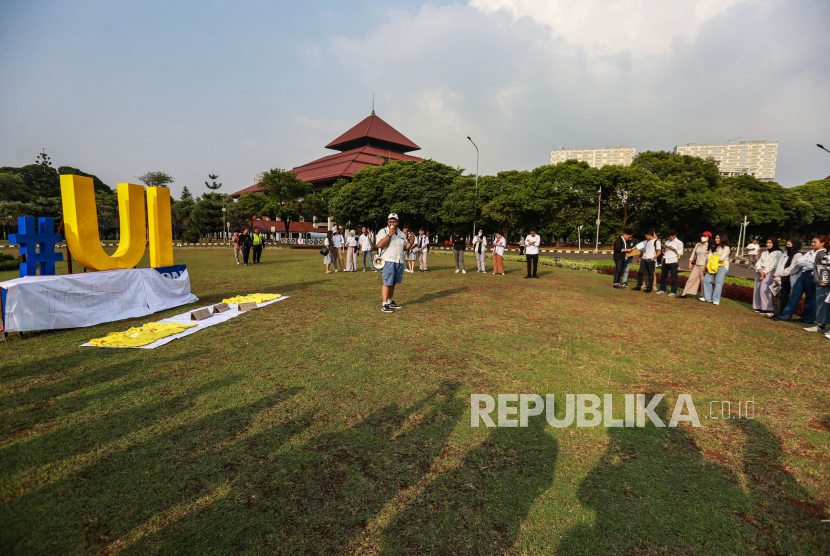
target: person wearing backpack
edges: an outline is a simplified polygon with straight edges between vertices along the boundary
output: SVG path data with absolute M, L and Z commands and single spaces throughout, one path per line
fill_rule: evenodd
M 253 264 L 257 264 L 260 263 L 261 256 L 263 248 L 263 239 L 259 230 L 255 231 L 252 239 L 253 253 Z
M 690 296 L 695 297 L 699 291 L 702 281 L 705 276 L 705 269 L 709 253 L 709 245 L 712 241 L 712 234 L 706 230 L 700 237 L 700 242 L 696 244 L 690 256 L 688 268 L 691 273 L 687 281 L 682 294 L 678 299 L 685 299 Z
M 706 274 L 703 285 L 703 297 L 699 297 L 699 301 L 706 302 L 710 302 L 714 305 L 719 305 L 724 281 L 729 268 L 729 256 L 731 252 L 731 244 L 726 234 L 723 233 L 715 235 L 714 242 L 710 245 L 710 249 L 715 248 L 710 253 L 706 266 Z
M 638 281 L 636 286 L 631 290 L 640 291 L 647 293 L 651 293 L 655 277 L 655 264 L 657 257 L 662 254 L 662 246 L 656 233 L 653 229 L 646 232 L 645 236 L 646 240 L 642 256 L 640 258 L 640 268 L 638 272 Z M 642 288 L 645 282 L 645 289 Z
M 830 236 L 818 236 L 818 238 L 823 238 L 822 247 L 816 252 L 816 256 L 814 262 L 813 277 L 816 288 L 816 322 L 815 326 L 805 328 L 806 331 L 825 333 L 826 338 L 830 339 L 830 331 L 827 331 L 826 326 L 830 321 L 830 304 L 826 301 L 830 291 Z
M 683 242 L 677 239 L 676 232 L 671 229 L 667 231 L 668 240 L 663 245 L 663 258 L 660 285 L 657 294 L 665 295 L 667 288 L 669 277 L 671 277 L 671 292 L 667 297 L 676 297 L 676 293 L 678 285 L 678 274 L 679 258 L 683 252 Z

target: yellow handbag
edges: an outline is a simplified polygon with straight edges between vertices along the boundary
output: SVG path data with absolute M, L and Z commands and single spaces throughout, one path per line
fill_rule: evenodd
M 708 272 L 715 275 L 718 271 L 719 267 L 724 266 L 726 262 L 720 263 L 719 259 L 719 255 L 711 255 L 708 259 L 706 267 Z

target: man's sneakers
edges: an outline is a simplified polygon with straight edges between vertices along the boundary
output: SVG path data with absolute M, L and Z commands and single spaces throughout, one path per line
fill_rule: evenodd
M 810 332 L 816 332 L 825 333 L 825 328 L 821 327 L 817 326 L 807 327 L 805 327 L 804 330 Z
M 456 268 L 455 273 L 459 273 L 460 271 L 461 270 L 457 269 Z
M 675 293 L 671 293 L 667 294 L 667 297 L 673 298 L 677 297 Z
M 464 274 L 466 274 L 466 270 L 462 270 L 460 271 Z
M 666 293 L 666 292 L 662 290 L 659 290 L 655 293 L 658 295 L 665 295 Z
M 615 283 L 612 288 L 621 289 L 624 287 L 618 283 Z
M 389 304 L 382 304 L 382 306 L 381 311 L 385 313 L 394 313 L 394 311 L 390 306 Z
M 627 283 L 623 282 L 625 283 L 621 283 L 621 287 L 624 289 L 627 289 L 629 287 Z
M 389 300 L 388 304 L 390 308 L 395 309 L 399 309 L 403 308 L 403 306 L 398 304 L 393 300 Z

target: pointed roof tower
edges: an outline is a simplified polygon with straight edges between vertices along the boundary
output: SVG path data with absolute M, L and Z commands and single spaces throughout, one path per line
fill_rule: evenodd
M 366 118 L 326 146 L 326 148 L 343 152 L 357 148 L 367 146 L 399 153 L 404 153 L 420 149 L 420 147 L 399 132 L 376 115 L 373 110 L 371 115 Z

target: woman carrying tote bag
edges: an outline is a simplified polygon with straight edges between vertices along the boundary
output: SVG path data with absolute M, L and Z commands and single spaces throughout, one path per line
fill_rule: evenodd
M 774 279 L 774 272 L 782 255 L 777 238 L 771 238 L 766 240 L 766 250 L 761 254 L 760 258 L 754 266 L 755 271 L 755 284 L 753 292 L 753 309 L 755 313 L 760 314 L 773 313 L 773 296 L 770 288 Z

